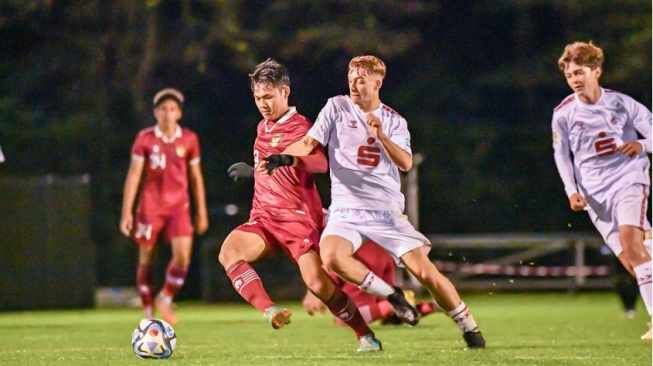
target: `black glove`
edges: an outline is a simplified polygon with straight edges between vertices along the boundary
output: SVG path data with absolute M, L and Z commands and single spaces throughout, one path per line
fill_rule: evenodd
M 268 174 L 272 174 L 275 169 L 282 166 L 292 166 L 295 161 L 295 157 L 291 155 L 279 154 L 273 154 L 262 159 L 267 162 L 267 168 Z
M 239 162 L 232 165 L 228 168 L 228 173 L 231 178 L 235 181 L 246 178 L 252 178 L 254 174 L 254 168 L 243 162 Z

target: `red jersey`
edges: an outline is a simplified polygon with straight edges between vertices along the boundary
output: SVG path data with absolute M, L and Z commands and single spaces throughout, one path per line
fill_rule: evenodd
M 138 212 L 159 213 L 167 213 L 177 208 L 189 205 L 188 180 L 188 165 L 200 163 L 200 151 L 198 137 L 194 132 L 178 126 L 173 136 L 169 138 L 165 137 L 157 125 L 143 130 L 138 134 L 131 150 L 132 158 L 144 160 L 144 174 L 141 185 L 138 208 Z
M 261 175 L 256 170 L 254 174 L 255 181 L 253 202 L 250 214 L 250 222 L 261 216 L 270 218 L 276 221 L 293 221 L 306 222 L 319 229 L 323 220 L 322 205 L 312 175 L 302 170 L 291 167 L 280 167 L 270 176 Z M 291 144 L 303 138 L 313 124 L 305 117 L 297 113 L 295 107 L 291 107 L 289 111 L 276 122 L 262 120 L 257 127 L 257 136 L 254 146 L 254 167 L 256 168 L 262 159 L 272 154 L 280 154 Z

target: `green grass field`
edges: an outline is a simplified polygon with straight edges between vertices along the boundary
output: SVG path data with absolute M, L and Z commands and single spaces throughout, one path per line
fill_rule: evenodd
M 435 314 L 424 319 L 417 327 L 399 326 L 374 326 L 377 337 L 383 341 L 384 350 L 378 353 L 360 354 L 356 352 L 357 343 L 351 330 L 333 327 L 331 318 L 327 316 L 308 317 L 297 302 L 285 304 L 293 311 L 293 323 L 281 330 L 273 330 L 255 309 L 246 305 L 212 305 L 181 303 L 178 307 L 180 323 L 175 326 L 178 338 L 177 348 L 169 360 L 141 360 L 134 355 L 130 346 L 131 333 L 140 320 L 140 309 L 111 309 L 76 311 L 55 311 L 0 313 L 0 365 L 141 365 L 145 363 L 163 363 L 173 365 L 460 365 L 651 365 L 651 342 L 638 339 L 646 330 L 647 315 L 641 302 L 635 319 L 624 319 L 616 294 L 571 294 L 478 294 L 464 296 L 487 340 L 488 349 L 480 351 L 465 351 L 460 333 L 451 320 L 441 314 Z

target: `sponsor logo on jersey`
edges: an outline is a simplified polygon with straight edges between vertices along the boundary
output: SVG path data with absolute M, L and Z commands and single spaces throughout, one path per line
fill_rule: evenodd
M 158 145 L 154 145 L 152 150 L 152 154 L 149 156 L 151 169 L 156 169 L 160 167 L 161 169 L 165 169 L 166 165 L 166 157 L 164 153 L 160 153 L 160 149 Z
M 276 133 L 275 134 L 274 133 L 270 142 L 270 146 L 272 147 L 276 147 L 280 144 L 283 133 Z
M 353 128 L 357 128 L 357 121 L 353 120 L 349 120 L 347 125 L 349 126 L 347 127 Z
M 181 158 L 185 156 L 186 150 L 185 146 L 181 145 L 179 145 L 175 147 L 175 151 L 177 156 Z
M 586 124 L 583 122 L 578 122 L 578 130 L 581 131 L 586 129 Z

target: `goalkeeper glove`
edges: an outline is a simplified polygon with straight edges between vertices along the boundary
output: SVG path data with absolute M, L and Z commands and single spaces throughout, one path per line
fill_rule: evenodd
M 254 174 L 254 168 L 243 162 L 239 162 L 232 165 L 228 168 L 228 173 L 231 178 L 235 181 L 246 178 L 252 178 Z
M 263 159 L 267 162 L 267 168 L 268 174 L 272 175 L 273 171 L 279 167 L 284 166 L 292 166 L 295 161 L 295 157 L 291 155 L 279 154 L 273 154 Z

